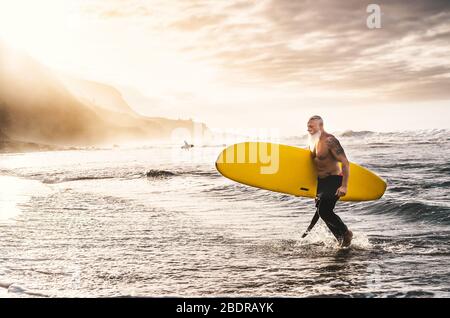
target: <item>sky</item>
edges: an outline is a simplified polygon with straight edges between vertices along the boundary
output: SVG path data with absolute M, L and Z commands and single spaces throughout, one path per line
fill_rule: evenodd
M 306 120 L 317 113 L 324 118 L 326 131 L 357 130 L 387 131 L 442 128 L 450 128 L 450 1 L 352 0 L 341 1 L 329 0 L 266 0 L 250 1 L 232 0 L 196 1 L 152 0 L 147 1 L 127 0 L 0 0 L 0 39 L 13 47 L 21 49 L 53 69 L 66 72 L 78 77 L 107 83 L 119 88 L 130 105 L 144 115 L 200 120 L 212 128 L 225 130 L 248 128 L 276 129 L 283 135 L 302 135 L 306 133 Z M 367 27 L 367 5 L 377 3 L 381 11 L 380 28 Z

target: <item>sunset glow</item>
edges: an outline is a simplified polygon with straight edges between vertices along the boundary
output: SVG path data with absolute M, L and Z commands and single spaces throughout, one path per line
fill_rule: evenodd
M 325 11 L 317 11 L 320 5 L 306 6 L 285 1 L 260 1 L 256 2 L 218 1 L 202 3 L 195 1 L 59 1 L 55 0 L 33 1 L 2 1 L 0 5 L 0 38 L 8 45 L 25 51 L 40 62 L 54 69 L 83 78 L 111 84 L 118 88 L 133 108 L 143 114 L 176 118 L 191 118 L 203 121 L 213 128 L 240 127 L 265 127 L 280 128 L 284 134 L 299 134 L 298 121 L 303 122 L 313 113 L 322 112 L 333 130 L 364 129 L 384 131 L 402 129 L 448 128 L 448 123 L 440 119 L 450 115 L 448 88 L 450 75 L 447 67 L 450 45 L 445 39 L 449 29 L 449 12 L 417 3 L 405 9 L 382 2 L 383 24 L 381 29 L 371 30 L 365 26 L 366 8 L 362 3 L 342 6 L 334 4 Z M 415 118 L 395 124 L 388 124 L 392 108 L 413 109 L 409 114 Z M 434 120 L 420 121 L 430 107 L 444 113 Z M 241 118 L 242 110 L 253 115 L 250 120 Z M 366 112 L 373 112 L 376 120 L 367 120 Z M 410 23 L 411 17 L 417 17 L 417 21 Z

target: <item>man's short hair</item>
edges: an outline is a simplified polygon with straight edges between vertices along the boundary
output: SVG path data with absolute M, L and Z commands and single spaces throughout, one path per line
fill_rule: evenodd
M 321 116 L 317 115 L 312 116 L 309 120 L 309 121 L 313 120 L 317 120 L 321 123 L 319 124 L 323 124 L 323 118 L 322 120 Z

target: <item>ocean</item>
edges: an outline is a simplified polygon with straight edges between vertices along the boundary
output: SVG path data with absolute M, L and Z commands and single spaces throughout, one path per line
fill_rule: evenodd
M 300 239 L 315 211 L 313 199 L 296 197 L 249 187 L 224 178 L 216 171 L 214 163 L 223 147 L 222 143 L 194 147 L 187 151 L 178 145 L 166 144 L 9 154 L 0 154 L 0 296 L 5 297 L 119 297 L 168 296 L 357 297 L 450 297 L 450 131 L 437 129 L 388 133 L 354 132 L 338 137 L 350 160 L 374 171 L 388 182 L 387 192 L 380 200 L 368 202 L 338 202 L 335 210 L 354 233 L 353 246 L 348 249 L 339 249 L 333 236 L 321 220 L 306 239 Z M 285 139 L 280 142 L 304 148 L 307 139 L 303 136 Z

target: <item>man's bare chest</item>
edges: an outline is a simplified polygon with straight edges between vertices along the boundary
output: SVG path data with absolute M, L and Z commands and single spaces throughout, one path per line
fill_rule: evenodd
M 319 161 L 323 161 L 328 159 L 332 159 L 333 157 L 328 147 L 325 143 L 321 142 L 319 142 L 313 152 L 313 156 L 315 160 Z

